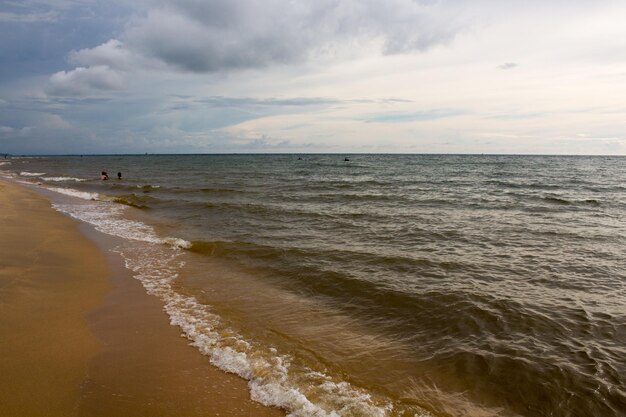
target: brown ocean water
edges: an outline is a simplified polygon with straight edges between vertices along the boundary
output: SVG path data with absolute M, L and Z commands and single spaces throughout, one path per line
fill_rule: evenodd
M 147 155 L 143 156 L 74 156 L 9 159 L 0 168 L 3 174 L 31 184 L 52 197 L 57 209 L 94 225 L 98 230 L 126 238 L 126 243 L 117 249 L 149 292 L 161 298 L 172 321 L 218 367 L 248 379 L 253 399 L 282 407 L 295 416 L 626 416 L 626 157 L 415 155 L 354 155 L 344 162 L 344 155 Z M 101 181 L 98 174 L 105 169 L 113 180 Z M 124 180 L 113 179 L 120 170 Z

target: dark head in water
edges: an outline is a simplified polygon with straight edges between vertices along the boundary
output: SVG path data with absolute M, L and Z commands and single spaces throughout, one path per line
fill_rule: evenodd
M 120 172 L 118 172 L 117 175 L 118 180 L 121 180 L 122 178 L 122 173 Z
M 346 157 L 345 159 L 344 157 L 344 161 L 350 161 L 350 159 Z
M 101 180 L 107 180 L 109 179 L 108 175 L 106 171 L 102 171 L 101 174 Z

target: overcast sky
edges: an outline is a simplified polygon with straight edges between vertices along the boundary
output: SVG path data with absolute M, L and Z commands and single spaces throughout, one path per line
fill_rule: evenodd
M 43 153 L 352 152 L 590 154 L 626 154 L 626 1 L 359 0 L 0 0 L 0 153 Z

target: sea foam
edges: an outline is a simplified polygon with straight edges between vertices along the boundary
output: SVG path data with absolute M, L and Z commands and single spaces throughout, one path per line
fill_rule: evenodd
M 41 176 L 45 175 L 45 173 L 41 173 L 33 172 L 22 171 L 21 173 L 20 171 L 20 176 L 35 177 Z
M 52 207 L 77 219 L 93 225 L 100 232 L 125 239 L 170 246 L 176 248 L 187 248 L 192 244 L 184 239 L 169 237 L 162 238 L 157 235 L 152 227 L 142 222 L 124 218 L 122 215 L 126 207 L 110 202 L 98 201 L 94 198 L 88 198 L 75 194 L 83 192 L 73 191 L 66 194 L 89 200 L 93 200 L 92 204 L 64 204 L 54 203 Z M 68 189 L 58 189 L 61 190 L 70 190 Z
M 85 200 L 98 200 L 100 196 L 96 193 L 93 193 L 75 190 L 70 188 L 52 187 L 46 187 L 46 189 L 62 194 L 78 198 Z
M 178 249 L 191 246 L 191 242 L 178 238 L 160 238 L 152 227 L 144 223 L 122 217 L 126 208 L 107 201 L 92 201 L 77 204 L 53 203 L 55 209 L 94 226 L 98 231 L 125 239 L 125 243 L 114 249 L 123 257 L 126 266 L 142 284 L 148 293 L 160 297 L 172 324 L 180 327 L 184 335 L 214 366 L 247 379 L 252 399 L 265 405 L 279 407 L 287 411 L 289 417 L 334 417 L 364 415 L 376 417 L 386 416 L 393 408 L 390 403 L 373 401 L 370 394 L 344 381 L 338 381 L 322 373 L 300 367 L 294 369 L 290 355 L 279 353 L 275 348 L 262 346 L 247 340 L 223 323 L 220 317 L 211 311 L 211 307 L 198 302 L 196 298 L 180 294 L 173 290 L 171 284 L 178 276 L 178 272 L 184 263 L 179 259 L 184 252 Z
M 173 252 L 168 256 L 163 247 L 152 248 L 152 250 L 140 249 L 140 253 L 133 253 L 132 249 L 123 249 L 119 251 L 125 260 L 127 268 L 133 271 L 149 293 L 158 296 L 164 303 L 172 325 L 179 326 L 192 345 L 209 358 L 211 363 L 219 368 L 248 380 L 252 399 L 265 405 L 278 407 L 287 410 L 289 417 L 334 417 L 363 415 L 375 417 L 385 417 L 392 408 L 391 403 L 375 404 L 369 394 L 344 381 L 335 381 L 327 375 L 307 369 L 294 371 L 290 355 L 281 354 L 274 348 L 260 346 L 245 339 L 235 331 L 222 323 L 220 317 L 212 312 L 209 306 L 199 303 L 194 297 L 177 294 L 169 284 L 177 277 L 177 268 L 173 268 L 178 254 Z M 297 381 L 304 382 L 308 397 Z M 308 396 L 318 399 L 313 401 Z
M 87 181 L 84 179 L 76 178 L 72 177 L 42 177 L 41 179 L 45 181 L 52 182 L 80 182 Z

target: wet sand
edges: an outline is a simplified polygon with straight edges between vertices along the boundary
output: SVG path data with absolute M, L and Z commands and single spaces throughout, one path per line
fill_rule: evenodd
M 90 331 L 84 315 L 101 301 L 109 285 L 105 261 L 96 246 L 87 241 L 76 229 L 76 223 L 53 211 L 48 200 L 34 193 L 4 182 L 0 183 L 0 416 L 64 416 L 77 415 L 81 385 L 87 372 L 88 359 L 99 350 L 99 342 Z
M 117 242 L 54 211 L 46 198 L 34 192 L 4 181 L 0 183 L 0 416 L 113 416 L 282 416 L 283 411 L 263 406 L 250 400 L 246 381 L 217 369 L 182 337 L 178 328 L 171 326 L 158 300 L 146 294 L 140 283 L 132 278 L 119 257 L 108 250 Z

